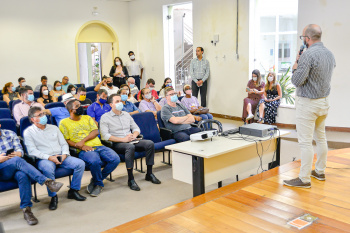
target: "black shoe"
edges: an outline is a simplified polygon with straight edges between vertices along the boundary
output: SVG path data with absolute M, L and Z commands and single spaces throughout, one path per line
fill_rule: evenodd
M 157 179 L 153 173 L 151 174 L 146 174 L 146 178 L 145 176 L 146 181 L 150 181 L 155 184 L 161 184 L 161 181 Z
M 57 195 L 53 197 L 52 196 L 51 201 L 49 205 L 49 209 L 52 210 L 56 210 L 58 205 L 58 199 Z
M 129 185 L 130 189 L 136 191 L 140 191 L 140 189 L 136 182 L 134 181 L 136 180 L 129 180 L 128 183 L 128 187 Z
M 95 187 L 93 178 L 91 178 L 89 185 L 87 187 L 87 191 L 90 195 L 91 193 Z
M 86 199 L 86 197 L 85 197 L 81 195 L 80 195 L 78 191 L 73 189 L 70 189 L 68 192 L 68 199 L 75 199 L 77 201 L 85 201 Z

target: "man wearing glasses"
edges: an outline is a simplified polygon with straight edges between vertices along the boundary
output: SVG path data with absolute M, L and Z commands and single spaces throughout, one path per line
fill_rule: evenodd
M 165 94 L 167 102 L 164 106 L 161 111 L 161 117 L 164 123 L 166 128 L 172 130 L 173 135 L 174 139 L 178 142 L 182 142 L 190 140 L 190 136 L 191 134 L 200 132 L 200 129 L 196 127 L 192 127 L 190 124 L 196 122 L 193 116 L 186 107 L 185 108 L 182 104 L 176 103 L 178 100 L 177 94 L 172 87 L 165 89 Z
M 56 167 L 60 167 L 74 170 L 73 177 L 68 195 L 68 199 L 74 199 L 78 201 L 83 201 L 87 199 L 78 192 L 80 190 L 82 177 L 84 172 L 85 166 L 84 162 L 77 158 L 70 156 L 69 151 L 69 147 L 58 127 L 47 123 L 47 117 L 43 110 L 38 107 L 32 107 L 29 111 L 28 116 L 33 125 L 27 128 L 24 132 L 24 139 L 29 155 L 38 159 L 36 163 L 39 170 L 47 177 L 55 181 L 55 173 Z M 57 193 L 53 192 L 48 189 L 48 194 L 51 198 L 51 201 L 48 209 L 53 210 L 57 209 L 58 201 Z
M 304 28 L 301 38 L 307 50 L 297 57 L 296 61 L 293 67 L 292 83 L 297 87 L 296 93 L 297 97 L 296 102 L 296 126 L 298 134 L 298 140 L 301 151 L 301 165 L 299 177 L 291 180 L 284 180 L 284 185 L 303 188 L 311 188 L 311 176 L 319 180 L 325 180 L 325 171 L 328 151 L 327 142 L 325 131 L 325 122 L 327 117 L 329 106 L 329 97 L 331 86 L 331 80 L 334 69 L 336 65 L 334 56 L 323 44 L 321 41 L 322 30 L 318 25 L 310 24 Z M 312 170 L 312 166 L 314 154 L 312 142 L 314 133 L 317 147 L 317 160 L 315 164 L 315 170 Z

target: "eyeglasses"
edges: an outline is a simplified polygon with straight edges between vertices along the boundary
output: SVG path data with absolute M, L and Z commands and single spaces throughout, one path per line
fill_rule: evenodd
M 46 113 L 41 113 L 36 116 L 33 117 L 39 117 L 40 118 L 46 115 Z
M 311 39 L 309 38 L 311 37 L 305 36 L 301 36 L 303 35 L 299 36 L 299 37 L 302 41 L 304 37 Z

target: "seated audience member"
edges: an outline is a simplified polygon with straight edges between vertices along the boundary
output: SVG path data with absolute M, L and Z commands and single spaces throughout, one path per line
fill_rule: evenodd
M 9 130 L 2 129 L 0 124 L 0 181 L 10 181 L 17 180 L 20 194 L 21 203 L 20 201 L 20 208 L 23 210 L 24 218 L 29 225 L 34 225 L 38 223 L 37 219 L 34 215 L 31 210 L 32 204 L 31 199 L 32 195 L 31 188 L 31 179 L 37 182 L 41 185 L 45 184 L 50 191 L 54 192 L 58 192 L 63 185 L 63 183 L 56 182 L 52 180 L 45 176 L 41 173 L 34 167 L 21 158 L 24 154 L 24 152 L 19 139 L 15 133 Z M 7 155 L 5 154 L 10 150 L 14 150 L 13 152 Z
M 184 92 L 186 95 L 182 98 L 181 103 L 194 115 L 195 119 L 197 122 L 203 119 L 203 120 L 208 119 L 213 119 L 213 117 L 209 112 L 207 113 L 203 113 L 199 112 L 198 114 L 194 114 L 196 111 L 202 108 L 204 108 L 203 107 L 199 105 L 198 99 L 194 96 L 192 96 L 192 90 L 191 86 L 187 84 L 187 85 L 184 86 Z M 209 129 L 209 125 L 205 125 L 205 129 Z
M 156 118 L 157 115 L 157 111 L 160 111 L 162 108 L 156 100 L 154 96 L 152 96 L 150 89 L 144 88 L 141 91 L 141 101 L 139 107 L 140 111 L 143 112 L 152 112 Z
M 67 89 L 69 85 L 74 85 L 71 83 L 69 83 L 69 78 L 66 76 L 65 75 L 62 79 L 62 84 L 61 82 L 62 86 L 62 91 L 63 89 L 64 93 L 67 93 Z
M 109 75 L 109 76 L 113 78 L 113 85 L 119 88 L 120 88 L 121 85 L 126 84 L 126 78 L 129 76 L 127 68 L 123 65 L 123 62 L 121 58 L 120 57 L 116 57 L 114 60 L 114 64 L 115 63 L 111 68 Z
M 18 79 L 19 86 L 16 87 L 16 92 L 20 93 L 19 92 L 19 89 L 23 87 L 27 87 L 32 88 L 26 84 L 26 82 L 25 78 L 21 77 Z
M 54 107 L 56 108 L 47 109 L 45 110 L 46 114 L 50 115 L 55 118 L 56 122 L 57 122 L 57 126 L 59 126 L 61 120 L 62 120 L 69 117 L 70 115 L 68 111 L 65 107 Z M 67 105 L 68 102 L 75 99 L 72 94 L 68 93 L 69 94 L 65 94 L 62 96 L 62 100 L 61 102 L 65 104 L 63 105 Z
M 258 123 L 262 123 L 266 122 L 270 124 L 276 123 L 277 110 L 280 104 L 280 100 L 282 97 L 282 92 L 280 84 L 276 81 L 276 74 L 273 72 L 269 72 L 267 79 L 267 85 L 265 86 L 264 99 L 261 99 L 256 110 L 259 117 Z
M 47 86 L 49 91 L 51 91 L 53 88 L 51 84 L 48 84 L 48 78 L 46 76 L 42 76 L 41 79 L 41 84 L 40 84 L 36 86 L 34 91 L 36 92 L 40 92 L 41 88 L 41 86 Z
M 107 84 L 106 84 L 108 76 L 105 75 L 103 76 L 101 81 L 105 81 L 102 83 L 102 86 L 107 86 Z
M 77 91 L 76 98 L 76 99 L 80 101 L 82 107 L 86 108 L 92 104 L 92 101 L 88 98 L 86 98 L 86 92 L 87 92 L 85 88 L 86 87 L 79 87 Z
M 52 97 L 49 95 L 49 91 L 47 86 L 45 85 L 41 85 L 40 93 L 40 97 L 37 100 L 38 104 L 39 102 L 44 108 L 46 104 L 54 102 Z M 57 102 L 56 100 L 55 102 Z
M 161 98 L 160 102 L 159 100 L 159 104 L 162 108 L 166 103 L 167 105 L 167 99 L 165 98 Z M 180 104 L 182 103 L 178 100 L 175 102 Z M 166 87 L 165 90 L 166 92 L 166 89 L 171 88 L 173 87 Z
M 165 127 L 171 130 L 173 134 L 174 139 L 178 142 L 182 142 L 190 140 L 190 134 L 197 133 L 201 131 L 198 127 L 193 127 L 189 124 L 196 122 L 193 116 L 188 110 L 188 109 L 181 104 L 176 103 L 178 99 L 177 94 L 172 87 L 165 90 L 165 95 L 167 100 L 167 104 L 165 104 L 161 111 L 161 117 L 164 123 Z
M 71 93 L 76 99 L 77 97 L 76 98 L 77 89 L 73 84 L 69 85 L 67 88 L 67 92 L 65 93 Z
M 20 125 L 20 120 L 24 117 L 28 116 L 28 112 L 31 107 L 37 106 L 41 108 L 42 109 L 44 109 L 42 105 L 41 104 L 34 101 L 34 93 L 31 87 L 23 87 L 25 88 L 21 88 L 19 93 L 22 101 L 14 106 L 13 110 L 13 114 L 14 118 L 15 119 L 17 124 Z
M 87 115 L 89 115 L 94 121 L 98 123 L 100 120 L 102 115 L 110 111 L 111 109 L 111 108 L 107 102 L 108 96 L 107 91 L 103 89 L 100 89 L 97 93 L 97 100 L 88 107 L 87 111 Z
M 127 81 L 127 83 L 130 89 L 131 95 L 133 95 L 133 96 L 139 92 L 139 90 L 137 86 L 135 84 L 135 79 L 133 77 L 129 77 Z
M 14 86 L 12 82 L 7 82 L 9 83 L 6 83 L 2 90 L 3 98 L 3 99 L 9 106 L 9 103 L 10 101 L 19 99 L 20 97 L 18 93 L 17 91 L 16 93 L 16 88 Z
M 47 118 L 45 112 L 41 109 L 37 107 L 32 107 L 29 111 L 28 116 L 32 124 L 31 126 L 24 131 L 24 141 L 29 155 L 38 159 L 36 162 L 38 168 L 44 175 L 52 180 L 55 180 L 55 173 L 56 167 L 60 167 L 73 170 L 73 177 L 68 194 L 68 199 L 74 199 L 78 201 L 83 201 L 87 198 L 79 194 L 79 191 L 81 187 L 81 180 L 84 172 L 85 166 L 83 161 L 70 155 L 69 147 L 58 127 L 53 125 L 47 124 Z M 48 188 L 48 194 L 51 199 L 49 206 L 49 210 L 57 210 L 58 201 L 57 192 L 51 192 Z
M 121 89 L 123 89 L 127 91 L 128 99 L 126 100 L 134 104 L 137 102 L 139 102 L 135 99 L 134 95 L 131 94 L 130 88 L 127 84 L 123 84 L 122 86 L 121 84 Z
M 118 87 L 114 86 L 113 87 L 113 82 L 111 77 L 106 77 L 108 78 L 104 81 L 102 81 L 93 89 L 97 92 L 101 89 L 103 89 L 107 91 L 108 95 L 109 96 L 113 94 L 117 94 L 117 93 L 119 89 Z M 102 86 L 103 82 L 107 83 L 106 84 L 106 86 Z
M 165 94 L 164 94 L 166 86 L 167 87 L 172 87 L 172 80 L 168 77 L 169 78 L 165 78 L 162 86 L 159 92 L 159 97 L 163 98 L 164 96 L 165 98 Z
M 131 115 L 138 113 L 141 113 L 141 111 L 132 103 L 128 101 L 127 100 L 128 97 L 127 92 L 125 89 L 120 89 L 117 95 L 120 96 L 123 104 L 123 109 L 121 110 L 127 112 Z
M 146 155 L 147 173 L 145 179 L 155 184 L 159 184 L 161 183 L 152 172 L 152 168 L 154 164 L 154 155 L 155 151 L 153 142 L 149 140 L 137 139 L 137 137 L 140 133 L 140 129 L 129 114 L 123 111 L 123 104 L 120 96 L 116 95 L 111 95 L 108 100 L 112 110 L 101 117 L 100 125 L 101 139 L 113 142 L 113 147 L 116 152 L 125 154 L 125 161 L 128 174 L 128 185 L 132 190 L 141 191 L 134 179 L 133 173 L 134 157 L 135 151 L 141 152 L 146 150 Z M 138 140 L 138 142 L 134 144 L 129 142 Z
M 244 99 L 244 105 L 243 109 L 242 120 L 246 123 L 248 123 L 253 120 L 255 112 L 255 111 L 260 100 L 263 99 L 263 96 L 265 84 L 262 80 L 260 73 L 260 71 L 256 69 L 257 70 L 253 70 L 252 75 L 252 79 L 250 80 L 249 81 L 247 85 L 246 92 L 248 92 L 248 97 Z
M 151 91 L 152 97 L 153 95 L 155 99 L 159 99 L 159 97 L 156 90 L 155 89 L 155 81 L 152 79 L 148 79 L 146 83 L 145 88 L 149 89 Z M 141 101 L 141 91 L 139 91 L 137 97 L 138 101 Z
M 113 172 L 120 162 L 120 158 L 116 152 L 109 148 L 102 145 L 100 139 L 98 138 L 99 132 L 94 120 L 89 115 L 83 115 L 83 108 L 78 100 L 72 100 L 67 103 L 66 107 L 71 117 L 62 120 L 59 127 L 64 137 L 70 146 L 79 149 L 79 158 L 85 161 L 86 166 L 90 169 L 92 176 L 90 183 L 87 188 L 88 193 L 93 197 L 97 197 L 101 192 L 104 186 L 103 181 L 111 172 Z M 106 165 L 101 172 L 101 166 L 105 161 Z
M 62 89 L 62 85 L 60 81 L 55 81 L 54 84 L 53 90 L 50 91 L 50 94 L 53 99 L 57 101 L 54 102 L 57 102 L 58 97 L 63 95 L 64 93 L 65 95 L 65 91 L 63 90 Z

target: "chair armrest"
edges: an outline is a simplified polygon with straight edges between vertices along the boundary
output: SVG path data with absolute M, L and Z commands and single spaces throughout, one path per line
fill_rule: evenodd
M 140 134 L 136 137 L 139 139 L 143 139 L 145 137 L 141 134 Z
M 113 144 L 111 141 L 105 140 L 101 140 L 102 144 L 107 147 L 112 148 Z
M 23 157 L 24 161 L 25 159 L 26 161 L 27 162 L 35 167 L 36 167 L 35 164 L 36 166 L 36 161 L 35 157 L 29 156 L 25 154 Z
M 163 141 L 167 140 L 172 139 L 173 136 L 172 131 L 166 128 L 160 128 L 160 136 L 162 140 Z
M 71 156 L 76 157 L 78 158 L 79 156 L 79 154 L 77 150 L 79 150 L 77 148 L 73 147 L 70 146 L 69 148 L 70 154 Z
M 198 124 L 193 123 L 189 125 L 193 126 L 191 127 L 198 127 Z

